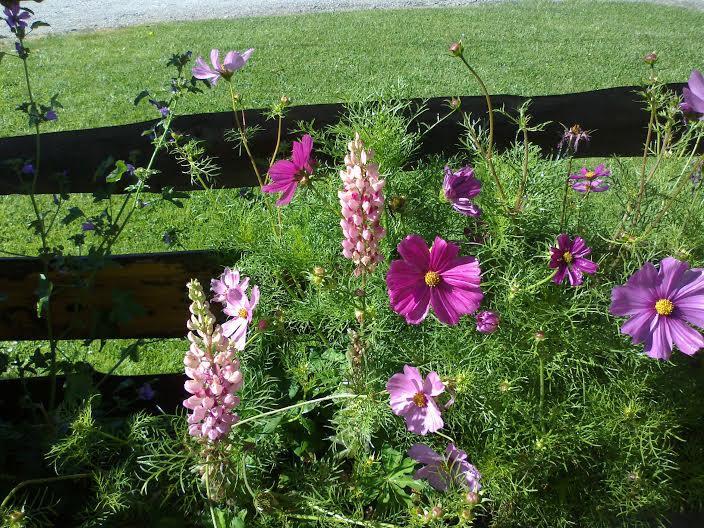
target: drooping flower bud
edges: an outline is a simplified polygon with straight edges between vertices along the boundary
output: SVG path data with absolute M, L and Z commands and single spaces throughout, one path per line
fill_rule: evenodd
M 460 40 L 459 42 L 454 42 L 450 45 L 449 49 L 450 53 L 456 57 L 459 57 L 463 55 L 463 46 Z

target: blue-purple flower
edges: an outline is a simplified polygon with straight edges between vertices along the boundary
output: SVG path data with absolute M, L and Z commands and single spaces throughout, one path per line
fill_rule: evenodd
M 466 216 L 477 217 L 481 215 L 481 209 L 470 200 L 479 194 L 481 189 L 481 182 L 475 177 L 473 168 L 470 166 L 465 166 L 455 172 L 447 165 L 444 170 L 443 193 L 443 197 L 449 202 L 456 211 Z
M 699 70 L 694 69 L 689 78 L 687 86 L 683 88 L 683 100 L 680 104 L 680 108 L 686 118 L 693 120 L 704 120 L 704 77 Z
M 11 31 L 24 30 L 27 26 L 27 20 L 32 17 L 29 12 L 19 7 L 19 2 L 13 2 L 2 11 L 5 16 L 4 19 Z

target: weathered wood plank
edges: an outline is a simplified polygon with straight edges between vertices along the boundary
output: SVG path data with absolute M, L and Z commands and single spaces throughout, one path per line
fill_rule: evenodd
M 531 134 L 531 140 L 546 151 L 553 151 L 560 137 L 561 125 L 579 123 L 587 129 L 596 130 L 589 149 L 579 154 L 591 156 L 637 155 L 641 152 L 647 118 L 635 87 L 621 87 L 582 93 L 532 97 L 531 113 L 535 122 L 553 121 L 543 132 Z M 140 134 L 154 123 L 146 122 L 120 126 L 45 134 L 42 140 L 42 177 L 38 185 L 39 193 L 59 192 L 59 184 L 46 175 L 66 172 L 70 192 L 91 192 L 105 182 L 95 181 L 95 169 L 107 158 L 128 159 L 131 153 L 137 152 L 137 164 L 146 165 L 151 149 L 150 140 Z M 233 127 L 232 113 L 224 112 L 183 116 L 174 119 L 174 128 L 204 140 L 209 154 L 216 157 L 223 171 L 216 185 L 225 188 L 256 185 L 248 160 L 235 154 L 232 144 L 224 140 L 224 131 Z M 341 103 L 291 107 L 284 122 L 284 129 L 290 131 L 298 121 L 315 121 L 317 128 L 337 122 L 345 108 Z M 419 155 L 456 151 L 460 130 L 460 117 L 457 113 L 430 132 Z M 182 174 L 176 162 L 165 153 L 157 159 L 156 167 L 162 172 L 149 181 L 151 189 L 157 191 L 165 185 L 184 190 L 192 188 L 188 177 Z M 265 118 L 262 110 L 250 110 L 245 113 L 248 125 L 263 127 L 253 141 L 253 150 L 264 157 L 271 152 L 275 142 L 276 122 Z M 34 155 L 34 139 L 32 135 L 0 139 L 0 162 L 15 158 L 30 160 Z M 516 127 L 501 116 L 497 116 L 495 139 L 500 149 L 515 139 Z M 0 166 L 0 195 L 22 192 L 17 175 L 6 166 Z M 418 124 L 434 122 L 438 115 L 446 115 L 446 98 L 434 98 L 427 101 L 428 110 L 420 116 Z M 485 115 L 485 103 L 483 97 L 461 97 L 463 108 L 477 116 Z M 517 108 L 527 97 L 499 95 L 492 98 L 496 107 L 505 106 L 508 110 Z M 681 92 L 681 83 L 670 87 Z M 267 170 L 266 161 L 262 158 L 262 169 Z
M 211 278 L 219 274 L 223 268 L 218 261 L 232 262 L 237 259 L 232 256 L 224 257 L 205 251 L 115 256 L 109 265 L 95 272 L 86 267 L 87 259 L 77 258 L 68 259 L 59 267 L 55 266 L 48 276 L 55 286 L 51 301 L 52 320 L 54 335 L 61 339 L 161 337 L 180 337 L 186 334 L 185 323 L 189 303 L 186 293 L 186 283 L 192 278 L 197 278 L 207 287 Z M 38 259 L 29 258 L 0 259 L 0 292 L 6 297 L 0 304 L 0 340 L 20 340 L 43 339 L 47 337 L 46 320 L 37 318 L 37 289 L 42 266 Z M 94 280 L 85 288 L 86 280 L 92 276 Z

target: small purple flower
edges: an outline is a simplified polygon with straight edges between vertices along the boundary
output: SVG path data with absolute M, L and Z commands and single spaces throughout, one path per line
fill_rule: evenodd
M 44 115 L 44 119 L 47 121 L 54 121 L 58 119 L 58 116 L 55 110 L 51 109 L 49 109 Z
M 126 165 L 127 173 L 131 176 L 133 176 L 135 173 L 135 166 L 129 163 L 126 163 Z
M 674 344 L 684 354 L 693 355 L 704 346 L 704 337 L 690 324 L 704 329 L 704 268 L 690 268 L 688 263 L 680 261 L 672 257 L 663 259 L 658 270 L 652 263 L 647 262 L 628 279 L 627 283 L 612 290 L 610 313 L 619 316 L 626 316 L 630 318 L 621 328 L 621 333 L 631 336 L 633 344 L 644 343 L 644 351 L 650 357 L 657 359 L 668 360 L 671 356 Z
M 551 255 L 549 267 L 557 270 L 553 279 L 554 284 L 561 284 L 567 275 L 572 286 L 579 286 L 583 281 L 583 273 L 594 274 L 598 268 L 598 264 L 586 258 L 591 252 L 591 248 L 589 248 L 581 237 L 577 236 L 572 240 L 568 234 L 560 234 L 557 238 L 557 247 L 550 247 Z
M 447 166 L 444 169 L 443 196 L 452 206 L 454 210 L 466 216 L 479 217 L 481 214 L 481 209 L 470 200 L 479 194 L 481 189 L 481 182 L 475 177 L 473 168 L 468 165 L 455 172 Z
M 146 401 L 150 401 L 155 397 L 155 392 L 149 382 L 147 382 L 140 386 L 137 392 L 138 395 L 138 399 Z
M 242 53 L 235 51 L 230 51 L 227 53 L 223 63 L 219 63 L 219 50 L 213 49 L 210 56 L 212 67 L 208 66 L 201 56 L 196 59 L 195 65 L 192 69 L 192 73 L 195 78 L 203 80 L 208 80 L 213 87 L 221 79 L 229 81 L 234 72 L 244 67 L 255 49 L 251 48 Z
M 687 119 L 694 120 L 704 120 L 704 77 L 699 70 L 694 69 L 689 78 L 687 86 L 683 88 L 683 102 L 679 104 L 681 110 Z
M 34 175 L 35 171 L 35 169 L 32 163 L 27 162 L 23 165 L 21 169 L 21 173 L 25 175 Z
M 4 19 L 11 31 L 15 32 L 17 30 L 23 30 L 28 26 L 27 21 L 32 15 L 24 9 L 20 9 L 19 2 L 13 2 L 3 10 L 5 17 Z
M 390 403 L 393 413 L 404 418 L 409 431 L 417 434 L 424 435 L 437 431 L 443 427 L 443 422 L 440 409 L 434 398 L 445 392 L 445 387 L 436 372 L 430 372 L 424 381 L 417 368 L 405 364 L 402 373 L 395 374 L 388 380 L 386 388 L 390 395 Z
M 480 333 L 489 334 L 495 332 L 498 328 L 500 322 L 500 318 L 495 312 L 489 311 L 481 311 L 476 316 L 476 328 Z
M 96 227 L 94 223 L 90 221 L 88 221 L 81 224 L 82 231 L 86 232 L 90 231 L 94 231 Z
M 575 153 L 578 151 L 581 143 L 588 143 L 590 139 L 589 131 L 584 130 L 579 124 L 575 124 L 569 128 L 563 126 L 564 129 L 562 138 L 558 144 L 558 150 L 562 151 L 563 149 Z
M 446 491 L 451 485 L 462 485 L 467 487 L 470 492 L 477 493 L 482 487 L 480 481 L 481 475 L 475 466 L 467 462 L 467 455 L 464 451 L 457 449 L 453 443 L 449 443 L 446 448 L 445 457 L 439 454 L 426 445 L 422 444 L 415 444 L 408 450 L 408 456 L 425 466 L 415 472 L 414 479 L 425 480 L 435 489 L 439 491 Z
M 225 268 L 219 279 L 211 279 L 211 290 L 214 294 L 212 298 L 213 302 L 220 302 L 224 304 L 235 304 L 240 302 L 244 292 L 247 288 L 249 283 L 249 277 L 244 277 L 240 282 L 240 272 L 236 269 Z
M 584 167 L 577 173 L 572 174 L 568 177 L 576 182 L 572 184 L 572 188 L 577 191 L 582 193 L 591 192 L 602 192 L 608 190 L 609 186 L 605 184 L 603 178 L 610 176 L 610 170 L 606 169 L 603 163 L 592 170 L 590 170 Z

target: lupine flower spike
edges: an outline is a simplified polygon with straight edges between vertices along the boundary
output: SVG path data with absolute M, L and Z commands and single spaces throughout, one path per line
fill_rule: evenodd
M 391 306 L 395 312 L 403 316 L 409 324 L 418 324 L 426 318 L 431 305 L 439 320 L 445 324 L 456 325 L 462 315 L 473 313 L 477 310 L 483 297 L 480 287 L 480 277 L 481 271 L 477 259 L 469 256 L 460 257 L 458 246 L 436 236 L 433 246 L 429 249 L 425 241 L 418 235 L 409 235 L 398 244 L 398 251 L 402 258 L 392 262 L 386 280 Z
M 610 312 L 615 315 L 630 318 L 621 328 L 621 333 L 631 336 L 634 344 L 645 343 L 644 351 L 648 356 L 656 359 L 667 360 L 671 357 L 673 345 L 686 355 L 693 355 L 704 346 L 704 336 L 691 325 L 704 329 L 704 268 L 690 268 L 688 263 L 680 261 L 672 257 L 663 259 L 658 270 L 652 263 L 646 263 L 628 279 L 627 283 L 612 290 Z
M 473 168 L 470 166 L 463 167 L 454 173 L 447 165 L 444 170 L 444 179 L 443 184 L 442 197 L 449 202 L 456 211 L 466 216 L 479 217 L 481 214 L 481 209 L 470 200 L 478 195 L 481 189 L 481 183 L 475 176 Z
M 463 451 L 458 449 L 453 443 L 448 443 L 444 457 L 426 445 L 418 443 L 413 445 L 408 452 L 408 456 L 425 466 L 415 472 L 414 479 L 425 480 L 435 489 L 439 491 L 446 491 L 451 485 L 458 485 L 466 487 L 471 493 L 478 493 L 481 488 L 481 475 L 475 466 L 467 462 L 467 454 Z
M 553 279 L 554 284 L 561 284 L 567 276 L 571 286 L 577 286 L 583 283 L 583 273 L 593 274 L 598 270 L 598 265 L 586 257 L 591 254 L 591 248 L 589 248 L 581 237 L 577 236 L 572 240 L 568 234 L 562 234 L 557 237 L 557 246 L 550 247 L 551 257 L 549 267 L 557 270 Z
M 386 234 L 380 223 L 384 200 L 383 191 L 385 180 L 379 178 L 378 166 L 371 162 L 374 153 L 365 149 L 357 133 L 355 139 L 348 144 L 349 153 L 345 158 L 346 170 L 339 172 L 344 186 L 338 195 L 342 209 L 342 218 L 340 222 L 344 237 L 342 244 L 344 257 L 353 261 L 356 266 L 354 273 L 356 277 L 364 273 L 372 273 L 382 258 L 379 249 L 379 242 Z
M 192 303 L 190 307 L 191 316 L 187 323 L 190 347 L 184 359 L 185 373 L 190 379 L 185 382 L 185 388 L 191 395 L 182 405 L 193 412 L 188 417 L 190 435 L 215 442 L 225 437 L 239 417 L 231 411 L 238 405 L 240 400 L 235 394 L 242 388 L 243 380 L 239 362 L 236 357 L 234 344 L 224 336 L 211 311 L 200 283 L 193 279 L 188 285 L 188 293 Z
M 293 141 L 292 156 L 291 160 L 280 160 L 274 163 L 270 168 L 268 173 L 271 183 L 263 186 L 262 191 L 268 193 L 282 193 L 280 198 L 276 201 L 276 206 L 283 206 L 290 203 L 299 184 L 306 185 L 313 172 L 316 161 L 312 158 L 313 142 L 311 135 L 305 134 L 300 141 Z
M 569 178 L 575 182 L 572 184 L 572 188 L 578 192 L 584 193 L 589 192 L 602 192 L 609 189 L 609 185 L 604 182 L 604 178 L 608 177 L 611 174 L 609 170 L 605 168 L 604 164 L 600 164 L 592 170 L 583 167 L 578 173 L 571 174 Z
M 417 434 L 424 435 L 435 432 L 443 427 L 443 422 L 440 409 L 434 398 L 444 393 L 445 387 L 436 372 L 430 372 L 424 381 L 417 368 L 405 364 L 402 373 L 395 374 L 388 380 L 386 388 L 390 395 L 390 403 L 393 413 L 404 418 L 409 431 Z
M 245 66 L 255 49 L 251 48 L 244 52 L 230 51 L 227 53 L 223 62 L 219 62 L 219 50 L 215 49 L 211 50 L 210 56 L 212 67 L 207 64 L 202 57 L 198 57 L 195 62 L 195 66 L 192 69 L 192 73 L 195 78 L 209 81 L 212 86 L 215 86 L 220 79 L 229 81 L 235 72 Z

